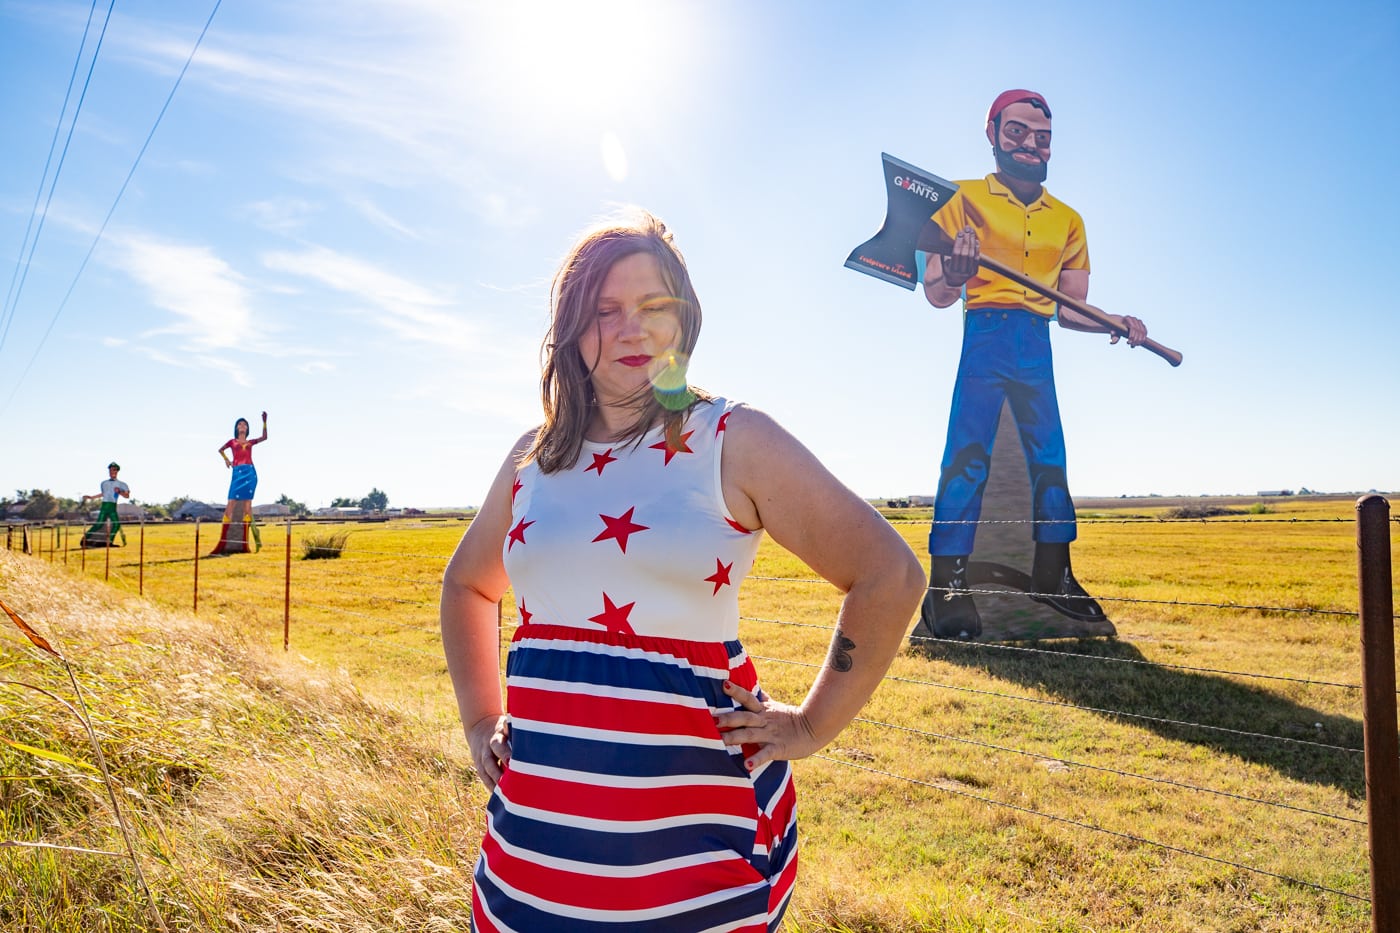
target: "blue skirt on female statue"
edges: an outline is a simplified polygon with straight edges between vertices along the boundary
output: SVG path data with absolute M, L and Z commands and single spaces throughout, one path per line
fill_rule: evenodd
M 249 463 L 232 467 L 232 476 L 227 499 L 234 500 L 251 500 L 254 496 L 257 483 L 257 475 L 254 466 Z

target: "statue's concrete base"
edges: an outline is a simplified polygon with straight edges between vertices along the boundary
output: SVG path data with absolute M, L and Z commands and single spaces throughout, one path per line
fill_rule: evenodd
M 1115 636 L 1118 632 L 1110 620 L 1087 622 L 1076 620 L 1030 598 L 1030 574 L 1034 558 L 1031 518 L 1031 494 L 1029 474 L 1014 418 L 1004 404 L 993 449 L 983 504 L 981 519 L 969 565 L 969 582 L 981 619 L 982 631 L 975 641 L 998 641 Z M 927 604 L 923 616 L 911 633 L 911 643 L 917 645 L 921 639 L 935 637 L 928 622 L 933 616 Z M 942 592 L 929 590 L 924 603 L 942 598 Z

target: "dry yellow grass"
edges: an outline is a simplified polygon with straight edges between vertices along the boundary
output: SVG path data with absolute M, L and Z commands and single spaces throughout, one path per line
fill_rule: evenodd
M 1298 501 L 1248 523 L 1083 523 L 1076 572 L 1111 604 L 1119 640 L 1042 643 L 1035 652 L 945 643 L 903 653 L 863 716 L 820 758 L 798 763 L 804 862 L 788 930 L 1363 930 L 1369 918 L 1361 757 L 1324 746 L 1360 746 L 1359 692 L 1318 683 L 1359 684 L 1354 541 L 1350 503 Z M 113 553 L 113 587 L 94 583 L 102 568 L 91 553 L 84 581 L 70 559 L 0 554 L 0 596 L 61 639 L 91 682 L 124 783 L 132 787 L 157 890 L 168 915 L 185 929 L 462 929 L 484 797 L 467 770 L 436 635 L 436 584 L 462 523 L 353 526 L 342 559 L 293 563 L 291 653 L 281 653 L 284 556 L 281 528 L 265 528 L 262 554 L 200 562 L 200 617 L 190 617 L 193 539 L 188 526 L 147 527 L 146 600 L 136 599 L 135 548 Z M 822 659 L 839 596 L 789 555 L 767 542 L 742 599 L 743 636 L 772 694 L 797 701 Z M 145 928 L 141 903 L 119 861 L 0 850 L 0 889 L 32 891 L 0 921 L 56 931 Z M 84 780 L 58 766 L 0 752 L 9 780 L 0 783 L 1 838 L 54 837 L 112 849 L 110 821 Z M 50 708 L 8 693 L 3 735 L 78 752 L 81 737 Z M 0 645 L 8 675 L 38 676 L 44 667 L 9 634 Z M 896 525 L 920 551 L 925 524 Z

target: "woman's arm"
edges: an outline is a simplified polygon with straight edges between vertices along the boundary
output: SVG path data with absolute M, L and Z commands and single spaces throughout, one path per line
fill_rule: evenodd
M 260 437 L 249 439 L 248 443 L 250 446 L 267 440 L 268 436 L 267 423 L 267 414 L 264 410 L 262 413 L 262 432 Z
M 499 470 L 485 501 L 460 542 L 445 571 L 440 608 L 440 624 L 445 655 L 462 722 L 477 773 L 488 789 L 493 789 L 509 756 L 509 740 L 500 687 L 500 652 L 497 605 L 509 584 L 500 552 L 510 526 L 512 490 L 518 458 L 528 447 L 533 435 L 524 436 Z
M 725 688 L 745 709 L 717 717 L 727 744 L 757 743 L 761 749 L 745 761 L 750 770 L 770 760 L 804 758 L 833 740 L 859 712 L 884 675 L 901 644 L 914 611 L 926 589 L 926 579 L 919 560 L 895 530 L 875 510 L 832 476 L 813 454 L 767 415 L 741 407 L 727 421 L 722 466 L 726 502 L 736 520 L 750 528 L 765 527 L 772 537 L 845 594 L 827 658 L 800 707 L 760 700 L 733 684 Z

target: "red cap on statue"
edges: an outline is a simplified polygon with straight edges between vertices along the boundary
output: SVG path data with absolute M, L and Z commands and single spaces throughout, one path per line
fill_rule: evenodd
M 1042 105 L 1048 117 L 1050 109 L 1044 97 L 1038 93 L 1023 89 L 1012 89 L 1003 92 L 996 98 L 989 109 L 986 122 L 990 126 L 999 114 L 1013 103 L 1029 101 L 1035 101 Z

